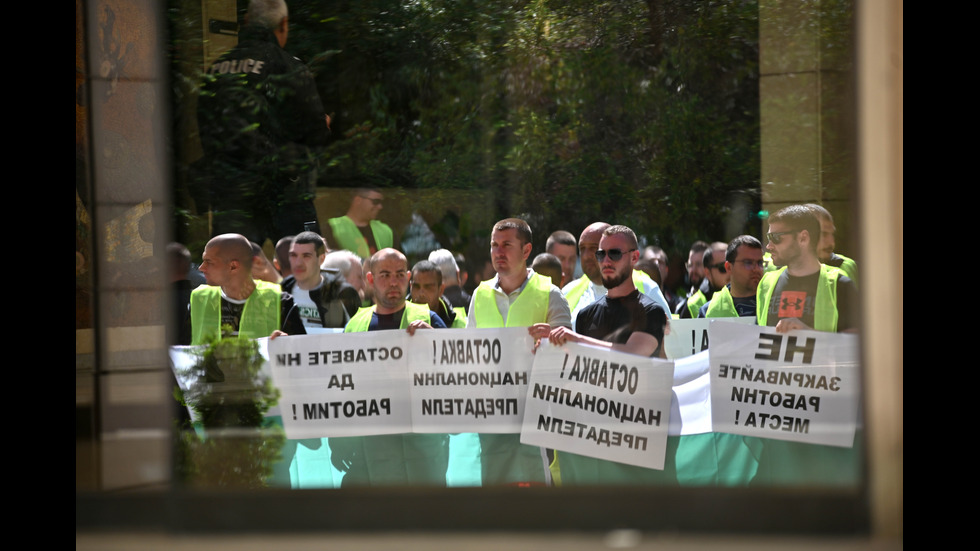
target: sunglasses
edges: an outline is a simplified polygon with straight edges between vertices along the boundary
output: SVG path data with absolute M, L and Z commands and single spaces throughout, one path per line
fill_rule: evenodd
M 596 257 L 599 262 L 603 262 L 607 256 L 609 257 L 612 262 L 618 262 L 624 255 L 637 250 L 636 248 L 625 251 L 618 249 L 600 250 L 602 249 L 596 251 Z
M 722 273 L 723 274 L 727 273 L 726 266 L 725 268 L 725 263 L 718 263 L 720 264 L 710 265 L 706 267 L 709 269 L 716 269 Z
M 381 198 L 373 198 L 362 196 L 360 197 L 367 200 L 368 200 L 375 206 L 381 205 L 383 203 L 383 199 Z
M 776 245 L 780 244 L 784 236 L 786 235 L 800 233 L 798 232 L 802 230 L 791 230 L 787 231 L 771 233 L 767 233 L 767 237 L 770 242 Z

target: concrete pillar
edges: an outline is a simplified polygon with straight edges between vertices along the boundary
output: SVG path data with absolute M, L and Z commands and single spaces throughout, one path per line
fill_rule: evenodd
M 855 138 L 853 19 L 853 6 L 851 0 L 759 0 L 761 167 L 762 207 L 771 213 L 788 204 L 814 202 L 822 204 L 834 215 L 837 228 L 837 252 L 855 257 L 856 231 L 852 227 L 855 180 L 854 152 Z

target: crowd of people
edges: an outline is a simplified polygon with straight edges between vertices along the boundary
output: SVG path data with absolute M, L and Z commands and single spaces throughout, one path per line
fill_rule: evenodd
M 739 235 L 726 242 L 695 242 L 689 250 L 684 289 L 668 289 L 668 260 L 662 248 L 644 247 L 631 228 L 598 220 L 582 228 L 557 229 L 549 234 L 545 251 L 532 257 L 532 228 L 524 219 L 506 218 L 493 225 L 488 245 L 492 273 L 477 276 L 460 269 L 461 254 L 441 248 L 411 266 L 391 227 L 378 219 L 385 199 L 381 189 L 356 189 L 346 214 L 331 219 L 321 233 L 311 198 L 316 166 L 309 163 L 311 149 L 322 143 L 330 127 L 308 71 L 282 50 L 288 35 L 288 13 L 282 0 L 253 0 L 238 46 L 213 64 L 202 97 L 202 143 L 208 156 L 209 204 L 214 215 L 216 235 L 205 245 L 199 269 L 205 280 L 193 285 L 187 248 L 175 243 L 170 247 L 177 300 L 176 344 L 201 344 L 217 338 L 282 338 L 291 335 L 328 332 L 525 327 L 536 342 L 580 342 L 642 356 L 665 358 L 664 339 L 673 318 L 750 317 L 781 332 L 803 329 L 836 332 L 857 331 L 857 269 L 854 261 L 835 253 L 833 216 L 820 205 L 791 205 L 769 216 L 765 244 L 755 236 Z M 482 484 L 572 484 L 630 480 L 669 483 L 671 468 L 659 472 L 522 444 L 517 434 L 478 434 L 478 446 Z M 344 485 L 424 483 L 444 486 L 450 436 L 411 434 L 329 439 L 335 468 L 345 473 Z M 257 122 L 227 106 L 270 101 Z M 276 238 L 274 258 L 269 261 L 260 244 Z M 246 89 L 289 91 L 244 98 Z M 241 128 L 274 128 L 272 134 L 241 132 Z
M 283 337 L 296 334 L 452 328 L 526 327 L 535 342 L 578 342 L 649 357 L 665 358 L 664 339 L 673 318 L 751 317 L 781 333 L 801 329 L 837 332 L 857 331 L 856 262 L 834 252 L 832 217 L 818 205 L 791 205 L 770 216 L 765 245 L 755 236 L 739 235 L 727 243 L 694 243 L 689 258 L 686 290 L 667 290 L 656 282 L 667 279 L 658 266 L 667 264 L 663 251 L 653 247 L 641 248 L 634 232 L 626 226 L 597 221 L 583 229 L 577 239 L 568 231 L 558 230 L 548 242 L 557 253 L 546 267 L 547 275 L 536 270 L 532 259 L 532 230 L 525 220 L 508 217 L 492 227 L 488 250 L 495 275 L 468 288 L 454 252 L 441 248 L 411 265 L 404 253 L 371 235 L 370 224 L 358 230 L 366 256 L 335 247 L 319 233 L 306 231 L 279 239 L 274 260 L 269 260 L 259 246 L 240 234 L 218 234 L 207 243 L 199 269 L 206 281 L 194 288 L 187 279 L 188 252 L 177 243 L 171 246 L 181 319 L 180 344 L 200 344 L 214 338 Z M 472 453 L 478 454 L 482 484 L 566 484 L 632 480 L 663 484 L 672 470 L 656 471 L 522 444 L 517 434 L 473 434 Z M 345 472 L 345 484 L 444 484 L 450 435 L 388 435 L 329 440 L 336 469 Z M 386 470 L 370 464 L 374 456 L 401 467 Z

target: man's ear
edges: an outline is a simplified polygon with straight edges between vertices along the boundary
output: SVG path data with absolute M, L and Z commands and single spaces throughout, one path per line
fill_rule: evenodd
M 799 234 L 799 240 L 801 245 L 809 246 L 812 241 L 811 237 L 808 230 L 804 229 L 805 230 L 800 230 Z M 804 238 L 805 235 L 805 240 Z
M 523 257 L 525 261 L 528 259 L 532 249 L 532 245 L 531 243 L 527 243 L 522 246 L 523 253 Z
M 372 272 L 368 272 L 365 274 L 365 278 L 368 284 L 373 285 L 374 280 Z

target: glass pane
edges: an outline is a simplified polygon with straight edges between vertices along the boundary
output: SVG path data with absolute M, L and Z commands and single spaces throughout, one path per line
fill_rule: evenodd
M 104 35 L 97 58 L 119 74 L 79 88 L 99 91 L 97 108 L 77 116 L 77 128 L 95 118 L 99 143 L 125 157 L 134 141 L 113 126 L 115 113 L 139 122 L 148 92 L 136 83 L 156 58 L 131 36 L 134 19 L 157 17 L 166 30 L 172 108 L 142 124 L 144 141 L 120 175 L 106 157 L 97 158 L 95 190 L 115 201 L 98 211 L 98 232 L 77 215 L 77 258 L 97 250 L 99 287 L 77 275 L 77 294 L 98 296 L 96 335 L 80 333 L 81 306 L 76 311 L 76 371 L 80 386 L 92 387 L 91 408 L 77 405 L 77 419 L 91 420 L 98 474 L 75 482 L 78 490 L 160 486 L 181 491 L 291 489 L 290 495 L 373 486 L 402 495 L 403 486 L 451 509 L 462 499 L 496 499 L 495 490 L 552 493 L 568 503 L 647 491 L 684 500 L 719 494 L 749 503 L 788 488 L 849 499 L 864 492 L 857 337 L 831 340 L 852 400 L 835 394 L 832 368 L 819 369 L 773 396 L 779 370 L 739 364 L 766 394 L 761 408 L 737 407 L 726 433 L 690 412 L 709 403 L 709 373 L 719 369 L 706 350 L 710 325 L 691 320 L 716 294 L 752 299 L 764 271 L 797 264 L 797 249 L 781 248 L 769 217 L 789 205 L 821 204 L 832 216 L 831 246 L 815 247 L 820 231 L 787 228 L 786 243 L 849 258 L 858 258 L 854 202 L 854 16 L 852 3 L 688 2 L 292 2 L 286 22 L 273 11 L 262 26 L 245 24 L 247 1 L 169 2 L 165 12 L 130 10 L 116 1 L 86 3 L 87 29 Z M 627 280 L 673 319 L 642 319 L 655 344 L 621 341 L 644 352 L 631 371 L 614 352 L 566 346 L 567 372 L 544 352 L 478 314 L 496 304 L 502 320 L 510 307 L 517 327 L 545 321 L 589 334 L 578 313 L 591 301 L 609 305 Z M 471 324 L 454 342 L 406 340 L 395 330 L 414 310 L 401 310 L 408 292 L 452 327 Z M 571 406 L 603 417 L 596 424 L 540 411 L 532 444 L 520 443 L 521 424 L 489 428 L 480 421 L 509 410 L 512 398 L 523 408 Z M 855 271 L 840 284 L 844 297 L 831 329 L 811 310 L 824 307 L 816 288 L 800 291 L 811 308 L 801 319 L 826 332 L 858 327 Z M 408 389 L 439 381 L 449 389 L 430 392 L 425 407 L 465 421 L 422 426 L 403 402 L 373 398 L 366 388 L 412 399 Z M 785 440 L 781 432 L 798 434 L 821 404 L 850 410 L 841 422 L 851 438 Z M 425 271 L 405 274 L 438 250 L 446 250 L 459 269 L 457 288 L 441 289 L 452 269 L 427 288 Z M 107 465 L 118 447 L 159 456 L 145 475 L 117 475 Z M 513 367 L 462 371 L 494 353 L 491 341 Z M 550 367 L 556 377 L 600 389 L 584 393 L 535 377 Z M 428 353 L 453 367 L 425 372 L 412 359 Z M 541 284 L 535 299 L 510 296 L 510 276 L 521 273 L 518 291 Z M 178 426 L 175 437 L 146 434 L 161 416 Z M 83 129 L 76 131 L 79 166 L 92 159 Z M 632 235 L 588 231 L 598 221 L 632 229 Z M 726 244 L 743 234 L 758 240 L 730 257 Z M 384 411 L 403 431 L 389 434 L 371 413 Z M 295 344 L 228 337 L 265 337 L 278 328 Z M 699 403 L 680 389 L 696 377 L 703 389 Z M 172 134 L 172 158 L 162 159 L 157 140 Z M 142 169 L 173 181 L 138 185 Z M 400 251 L 363 266 L 360 261 L 387 247 Z M 854 517 L 844 524 L 860 527 L 867 512 L 841 507 Z M 527 314 L 531 299 L 545 305 L 541 320 Z M 518 218 L 530 227 L 497 228 L 496 221 Z M 554 280 L 536 277 L 549 261 L 555 264 Z M 363 340 L 337 333 L 345 328 L 367 330 Z M 736 362 L 748 352 L 726 349 L 726 362 Z M 325 243 L 298 238 L 308 230 L 323 236 Z M 597 329 L 591 335 L 606 342 L 618 338 Z M 141 400 L 132 393 L 153 387 L 152 398 Z M 288 371 L 292 379 L 271 379 L 272 371 Z M 495 454 L 510 456 L 504 466 L 493 466 Z M 417 319 L 436 324 L 424 307 Z

